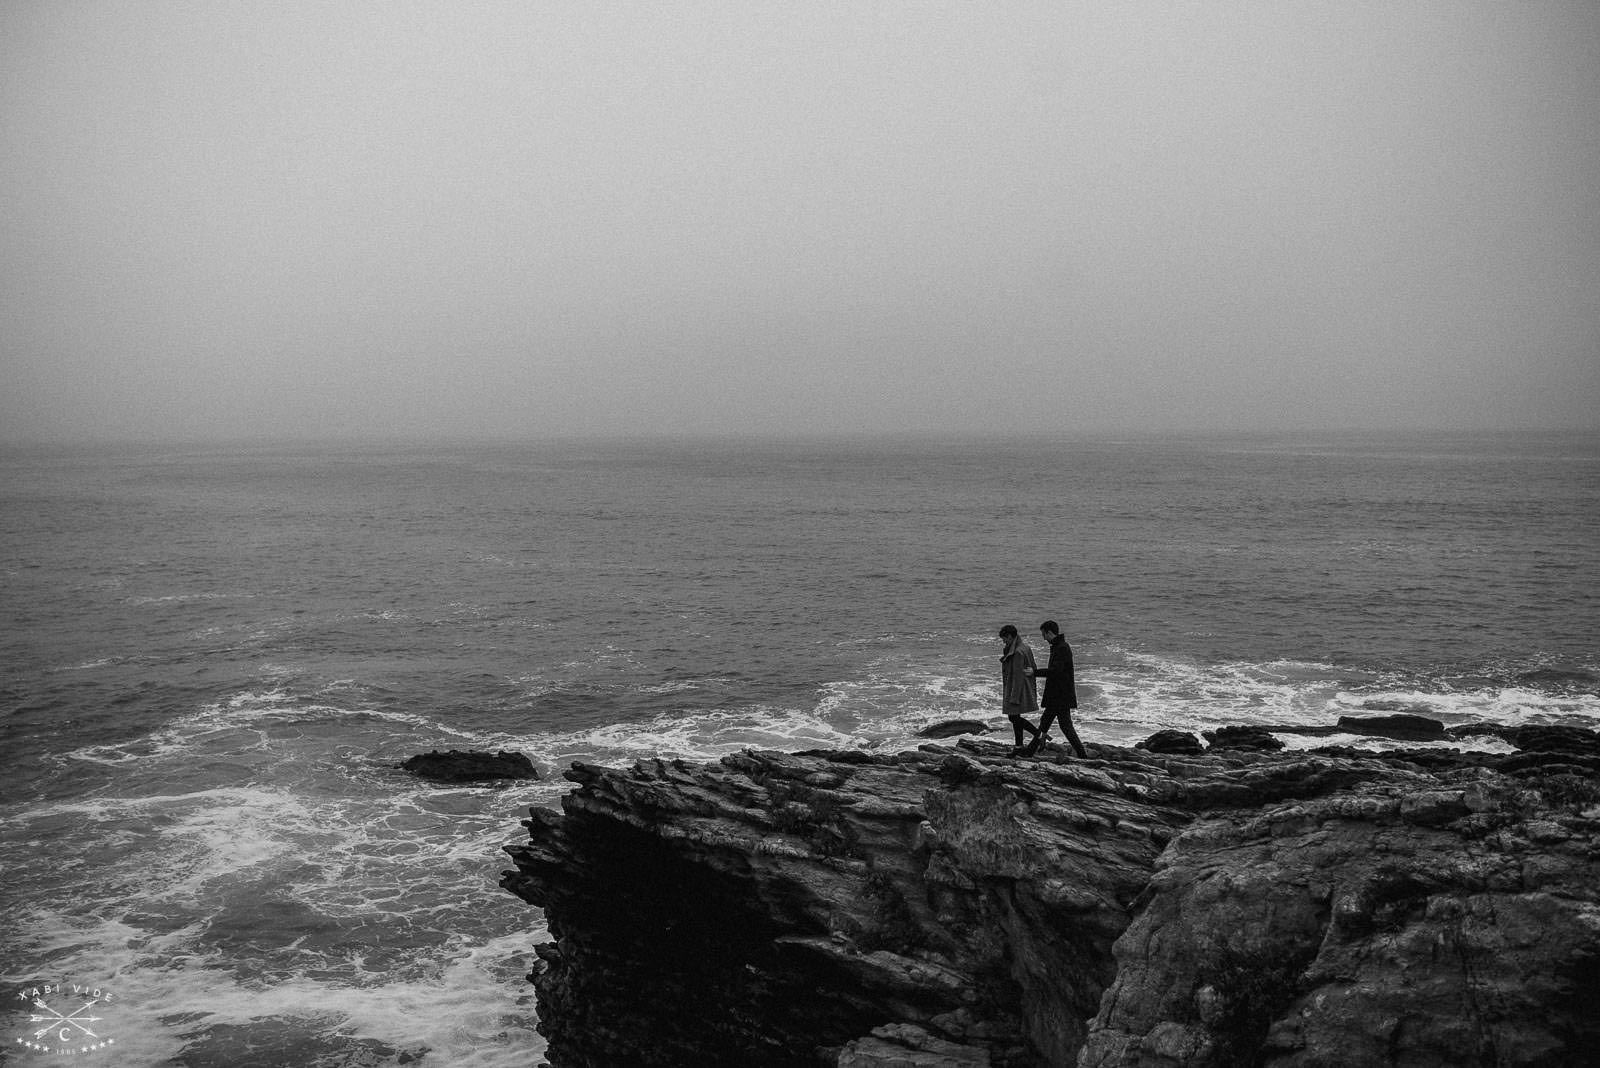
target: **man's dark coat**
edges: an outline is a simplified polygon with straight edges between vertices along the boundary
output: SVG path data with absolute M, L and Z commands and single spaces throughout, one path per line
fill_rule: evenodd
M 1044 709 L 1059 710 L 1077 708 L 1078 702 L 1075 687 L 1075 674 L 1072 650 L 1064 637 L 1058 635 L 1050 644 L 1050 653 L 1047 666 L 1036 671 L 1036 676 L 1045 678 L 1046 682 L 1040 704 Z

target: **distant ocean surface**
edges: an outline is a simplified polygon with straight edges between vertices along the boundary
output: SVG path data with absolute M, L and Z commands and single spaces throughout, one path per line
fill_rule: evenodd
M 996 629 L 1014 622 L 1042 655 L 1037 623 L 1059 619 L 1078 656 L 1083 739 L 1128 745 L 1163 727 L 1199 731 L 1227 724 L 1332 724 L 1339 715 L 1405 708 L 1445 720 L 1600 725 L 1600 436 L 1423 434 L 996 442 L 676 442 L 595 444 L 8 449 L 0 452 L 1 761 L 0 1062 L 52 1063 L 36 1046 L 119 1065 L 514 1066 L 535 1064 L 543 1048 L 527 983 L 542 917 L 495 885 L 529 806 L 557 806 L 571 760 L 623 766 L 644 755 L 710 760 L 742 748 L 911 748 L 916 730 L 950 718 L 982 718 L 1000 728 Z M 436 748 L 517 749 L 546 772 L 540 783 L 493 789 L 432 786 L 394 768 L 396 761 Z

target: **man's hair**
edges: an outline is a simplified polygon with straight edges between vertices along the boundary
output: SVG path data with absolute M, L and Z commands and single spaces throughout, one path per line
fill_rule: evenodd
M 1000 628 L 999 635 L 1002 637 L 1016 637 L 1019 633 L 1016 627 L 1010 624 L 1006 624 Z
M 1039 625 L 1040 631 L 1048 631 L 1059 634 L 1061 631 L 1059 625 L 1053 620 L 1047 620 Z

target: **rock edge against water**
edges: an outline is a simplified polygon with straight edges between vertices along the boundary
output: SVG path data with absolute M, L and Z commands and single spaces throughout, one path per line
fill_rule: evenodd
M 625 770 L 574 764 L 561 814 L 535 808 L 501 885 L 544 910 L 553 941 L 536 948 L 540 1026 L 553 1068 L 668 1066 L 899 1068 L 1108 1068 L 1112 1066 L 1591 1065 L 1600 1047 L 1600 789 L 1581 765 L 1492 768 L 1478 754 L 1223 750 L 1174 755 L 1091 744 L 1089 760 L 1012 760 L 1001 743 L 968 738 L 900 754 L 743 752 L 706 766 L 651 759 Z M 1566 739 L 1600 757 L 1592 731 Z

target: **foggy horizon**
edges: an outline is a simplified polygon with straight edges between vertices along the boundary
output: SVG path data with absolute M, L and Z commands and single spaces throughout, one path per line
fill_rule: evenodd
M 0 439 L 3 443 L 891 437 L 983 437 L 1600 429 L 1600 7 L 1583 3 L 1408 5 L 867 5 L 824 8 L 694 3 L 596 10 L 513 3 L 359 5 L 59 4 L 28 0 L 0 7 L 0 241 Z

